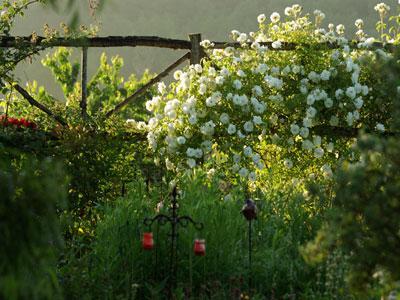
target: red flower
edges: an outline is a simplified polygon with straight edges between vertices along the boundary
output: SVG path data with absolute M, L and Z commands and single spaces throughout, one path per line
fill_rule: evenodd
M 20 125 L 20 121 L 19 120 L 15 118 L 9 117 L 7 121 L 8 123 L 15 126 L 19 126 Z
M 29 123 L 31 123 L 23 118 L 22 118 L 18 121 L 20 121 L 20 125 L 21 125 L 27 128 L 29 127 Z
M 0 118 L 0 127 L 1 125 L 5 126 L 9 126 L 10 125 L 20 127 L 22 126 L 26 128 L 36 129 L 37 127 L 37 125 L 33 122 L 29 121 L 24 118 L 16 119 L 18 118 L 8 117 L 7 119 L 5 115 L 1 115 Z

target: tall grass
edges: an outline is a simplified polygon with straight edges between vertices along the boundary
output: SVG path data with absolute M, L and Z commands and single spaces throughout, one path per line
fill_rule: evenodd
M 253 260 L 251 272 L 249 268 L 248 255 L 248 223 L 240 213 L 244 200 L 244 195 L 239 191 L 233 192 L 232 200 L 224 201 L 217 182 L 207 182 L 203 174 L 182 179 L 180 186 L 179 211 L 180 215 L 187 215 L 204 224 L 204 230 L 198 231 L 190 225 L 186 228 L 180 228 L 177 247 L 178 267 L 177 285 L 174 294 L 177 299 L 235 299 L 245 294 L 258 295 L 260 299 L 272 299 L 298 297 L 305 291 L 309 294 L 319 289 L 316 269 L 307 265 L 303 260 L 299 252 L 299 246 L 311 239 L 322 221 L 295 191 L 282 191 L 278 188 L 269 192 L 259 192 L 253 195 L 259 209 L 258 219 L 252 223 L 253 241 Z M 92 252 L 83 260 L 87 267 L 85 272 L 79 268 L 81 274 L 73 276 L 77 280 L 86 280 L 88 289 L 79 291 L 79 299 L 87 298 L 124 299 L 161 299 L 166 296 L 166 288 L 170 273 L 170 225 L 159 226 L 155 223 L 151 229 L 154 234 L 155 248 L 149 252 L 141 249 L 141 237 L 143 232 L 150 229 L 143 225 L 143 218 L 157 215 L 156 206 L 163 200 L 162 213 L 168 213 L 169 200 L 167 188 L 152 186 L 149 190 L 141 180 L 130 185 L 128 195 L 116 201 L 115 205 L 106 207 L 104 220 L 99 223 Z M 206 240 L 207 253 L 204 258 L 193 255 L 193 243 L 195 238 L 202 238 Z

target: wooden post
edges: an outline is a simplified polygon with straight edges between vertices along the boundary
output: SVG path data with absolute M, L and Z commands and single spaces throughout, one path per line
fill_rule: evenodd
M 81 67 L 81 89 L 82 89 L 80 106 L 81 108 L 82 118 L 86 119 L 88 115 L 87 114 L 87 62 L 88 50 L 87 46 L 82 48 Z
M 189 34 L 189 38 L 191 43 L 191 53 L 190 64 L 200 64 L 201 59 L 203 56 L 203 51 L 201 45 L 200 47 L 201 38 L 201 34 Z

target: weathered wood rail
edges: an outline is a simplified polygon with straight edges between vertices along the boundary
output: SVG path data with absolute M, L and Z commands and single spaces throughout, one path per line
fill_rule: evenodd
M 165 38 L 154 36 L 119 36 L 97 37 L 79 38 L 75 39 L 67 38 L 53 38 L 49 40 L 41 36 L 34 37 L 30 36 L 23 36 L 19 37 L 15 36 L 0 36 L 0 47 L 7 48 L 14 48 L 26 46 L 42 46 L 50 48 L 53 47 L 74 47 L 78 48 L 85 47 L 89 48 L 98 47 L 104 48 L 107 47 L 136 47 L 141 46 L 162 48 L 190 50 L 191 48 L 191 42 L 187 40 Z
M 30 36 L 0 36 L 0 48 L 17 48 L 27 46 L 40 46 L 44 48 L 60 47 L 91 48 L 124 47 L 149 47 L 164 48 L 178 50 L 193 50 L 193 44 L 199 44 L 201 41 L 201 34 L 190 34 L 188 40 L 166 38 L 155 36 L 114 36 L 98 37 L 76 38 L 77 39 L 60 37 L 49 40 L 41 36 L 34 37 Z M 282 46 L 278 49 L 273 49 L 272 42 L 263 42 L 259 45 L 268 47 L 274 51 L 288 51 L 295 50 L 298 46 L 307 47 L 307 44 L 303 44 L 282 42 Z M 228 42 L 212 41 L 211 49 L 223 49 L 228 47 L 241 48 L 243 44 L 238 42 Z M 371 43 L 371 49 L 384 49 L 389 51 L 393 51 L 399 47 L 389 44 L 385 44 L 378 42 Z M 341 47 L 339 44 L 326 42 L 320 44 L 318 48 L 322 49 L 336 49 Z M 358 42 L 352 40 L 348 45 L 353 48 L 357 48 Z M 246 44 L 250 46 L 251 42 Z

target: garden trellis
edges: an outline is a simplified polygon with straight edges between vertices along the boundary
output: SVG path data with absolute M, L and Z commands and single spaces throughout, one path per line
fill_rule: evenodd
M 89 48 L 128 47 L 152 47 L 176 50 L 187 50 L 189 51 L 174 62 L 131 95 L 127 97 L 106 113 L 104 117 L 108 118 L 114 114 L 119 112 L 123 107 L 133 102 L 147 91 L 150 87 L 159 82 L 185 61 L 189 60 L 191 64 L 199 64 L 202 58 L 206 56 L 201 45 L 202 37 L 200 33 L 195 34 L 189 34 L 189 40 L 174 39 L 155 36 L 118 36 L 70 38 L 58 37 L 49 39 L 39 36 L 4 36 L 0 37 L 0 48 L 13 48 L 30 47 L 34 49 L 32 55 L 49 48 L 62 47 L 82 48 L 81 65 L 81 82 L 82 90 L 80 105 L 82 117 L 87 119 L 87 57 Z M 62 125 L 66 126 L 66 121 L 59 117 L 46 107 L 37 101 L 18 83 L 14 83 L 13 86 L 18 93 L 32 105 L 36 107 L 42 111 Z M 352 137 L 356 137 L 359 131 L 355 128 L 350 128 L 318 126 L 313 128 L 316 133 L 323 135 L 327 133 L 339 136 Z M 302 44 L 283 42 L 281 47 L 277 49 L 272 46 L 273 42 L 264 42 L 259 45 L 266 46 L 271 51 L 294 51 L 299 47 L 308 47 L 308 44 Z M 228 47 L 239 48 L 243 46 L 243 43 L 235 42 L 225 42 L 213 41 L 208 49 L 224 49 Z M 371 49 L 384 49 L 391 52 L 395 51 L 397 47 L 391 44 L 385 44 L 378 42 L 374 42 L 370 47 Z M 326 42 L 319 45 L 320 50 L 336 49 L 341 48 L 339 44 Z M 358 41 L 353 41 L 348 44 L 352 48 L 357 48 Z M 11 78 L 6 76 L 7 81 L 12 82 Z M 247 43 L 249 47 L 252 43 Z
M 400 15 L 391 17 L 385 25 L 390 8 L 383 3 L 375 5 L 381 19 L 377 26 L 379 37 L 366 34 L 362 18 L 355 21 L 356 31 L 352 41 L 343 24 L 322 26 L 325 14 L 318 10 L 303 14 L 300 4 L 285 8 L 285 17 L 274 11 L 269 18 L 263 13 L 257 17 L 258 29 L 248 33 L 235 30 L 221 42 L 204 39 L 199 33 L 174 39 L 151 36 L 96 36 L 97 26 L 80 26 L 77 32 L 62 23 L 59 31 L 45 24 L 42 35 L 11 36 L 16 13 L 10 5 L 48 1 L 44 0 L 3 0 L 0 11 L 0 190 L 6 201 L 0 201 L 2 255 L 7 263 L 0 267 L 0 298 L 83 299 L 211 298 L 216 299 L 383 299 L 400 279 L 399 241 L 400 189 L 400 63 Z M 139 55 L 138 47 L 174 53 L 168 61 L 160 61 L 154 73 L 146 69 L 141 77 L 124 68 L 124 57 L 103 52 L 94 70 L 91 59 L 110 47 L 124 48 L 130 58 Z M 34 71 L 29 82 L 19 78 L 17 69 L 43 55 L 41 64 L 50 70 L 62 94 L 53 96 Z

